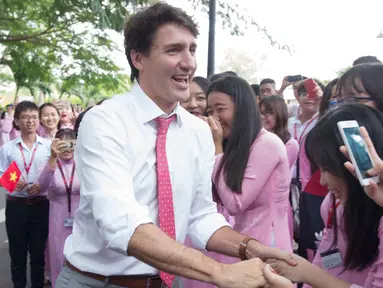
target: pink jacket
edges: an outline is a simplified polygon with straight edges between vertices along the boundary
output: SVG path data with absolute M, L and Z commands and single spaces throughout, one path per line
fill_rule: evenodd
M 383 218 L 382 218 L 377 232 L 380 239 L 378 259 L 369 267 L 361 271 L 351 270 L 347 270 L 342 273 L 344 267 L 341 266 L 325 270 L 331 275 L 354 285 L 350 287 L 383 288 Z M 314 259 L 313 264 L 319 267 L 323 268 L 322 261 L 320 253 L 328 251 L 332 244 L 333 240 L 331 231 L 325 227 L 323 231 L 323 237 L 318 248 L 318 251 Z M 339 249 L 343 259 L 347 248 L 347 242 L 339 224 L 343 214 L 343 206 L 341 205 L 336 209 L 338 224 L 337 222 L 338 236 L 338 245 L 335 247 Z M 321 216 L 326 224 L 327 222 L 329 211 L 332 204 L 332 195 L 330 192 L 324 200 L 321 207 Z M 307 285 L 302 286 L 305 288 L 311 287 Z
M 10 118 L 6 118 L 1 121 L 1 131 L 0 142 L 0 146 L 20 136 L 20 132 L 13 127 L 13 122 L 14 118 L 12 117 Z
M 228 213 L 234 217 L 234 223 L 233 230 L 255 238 L 262 243 L 271 246 L 275 246 L 285 251 L 292 252 L 292 245 L 288 222 L 288 212 L 290 208 L 289 199 L 289 191 L 291 178 L 291 174 L 285 146 L 279 137 L 274 134 L 262 129 L 254 143 L 251 149 L 242 185 L 242 194 L 235 194 L 226 184 L 222 175 L 218 184 L 214 183 L 217 189 L 220 199 Z M 215 182 L 215 176 L 223 154 L 217 156 L 213 173 L 213 182 Z

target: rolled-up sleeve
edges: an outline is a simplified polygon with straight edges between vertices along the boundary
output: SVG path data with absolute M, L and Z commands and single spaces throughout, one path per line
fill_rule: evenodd
M 215 160 L 215 150 L 214 145 L 209 127 L 206 126 L 204 130 L 205 134 L 205 140 L 203 144 L 203 149 L 200 154 L 201 160 L 201 167 L 195 176 L 196 190 L 195 196 L 192 205 L 189 218 L 188 231 L 188 235 L 191 239 L 195 247 L 201 250 L 206 250 L 206 246 L 211 236 L 219 229 L 226 226 L 230 227 L 230 224 L 225 219 L 223 215 L 217 212 L 217 206 L 212 197 L 212 184 L 211 177 Z
M 132 165 L 129 155 L 129 146 L 126 139 L 129 132 L 122 125 L 118 115 L 108 113 L 107 109 L 98 106 L 93 108 L 87 113 L 82 121 L 77 142 L 75 156 L 78 176 L 81 180 L 81 204 L 85 206 L 84 213 L 91 213 L 101 237 L 106 241 L 106 247 L 126 256 L 128 244 L 137 227 L 143 224 L 155 222 L 151 219 L 147 205 L 143 206 L 138 203 L 135 197 L 133 186 Z

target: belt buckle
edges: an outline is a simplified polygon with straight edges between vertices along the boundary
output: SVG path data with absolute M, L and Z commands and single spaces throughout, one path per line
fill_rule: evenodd
M 161 278 L 157 275 L 155 276 L 150 276 L 146 278 L 146 284 L 145 288 L 149 288 L 152 287 L 151 282 L 151 281 L 156 279 L 160 279 Z M 162 287 L 166 288 L 166 285 L 165 287 L 163 282 L 161 285 L 161 288 L 164 288 Z

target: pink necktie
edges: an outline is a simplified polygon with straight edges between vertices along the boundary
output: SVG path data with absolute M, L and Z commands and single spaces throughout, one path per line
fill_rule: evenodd
M 172 190 L 168 164 L 166 150 L 166 135 L 171 123 L 175 118 L 175 115 L 168 118 L 155 118 L 158 125 L 157 130 L 156 152 L 157 174 L 157 183 L 158 201 L 159 205 L 158 210 L 160 228 L 171 238 L 175 240 L 175 222 L 173 200 Z M 160 272 L 160 277 L 168 287 L 172 287 L 172 283 L 175 277 L 174 275 L 161 271 Z

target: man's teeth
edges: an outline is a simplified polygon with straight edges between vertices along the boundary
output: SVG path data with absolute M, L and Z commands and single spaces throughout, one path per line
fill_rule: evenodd
M 178 82 L 183 82 L 187 83 L 187 82 L 189 78 L 188 76 L 173 76 L 173 79 Z

